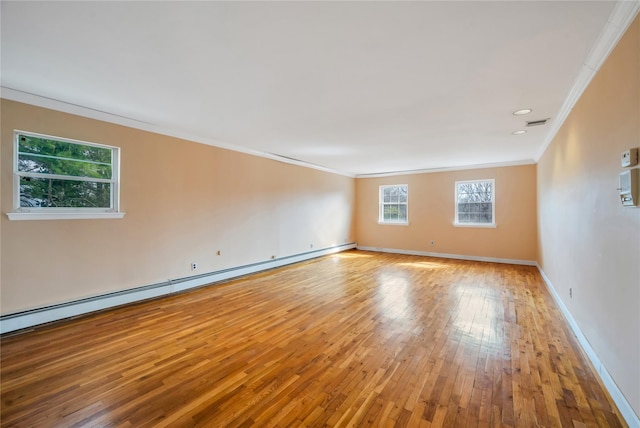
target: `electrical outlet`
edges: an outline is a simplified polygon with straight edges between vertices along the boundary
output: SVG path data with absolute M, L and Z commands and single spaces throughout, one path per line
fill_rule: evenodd
M 572 297 L 572 288 L 569 288 L 569 295 L 571 299 Z
M 434 246 L 435 245 L 435 241 L 433 240 L 431 240 L 430 243 L 431 246 Z
M 219 256 L 221 255 L 221 250 L 219 250 L 215 253 Z
M 192 271 L 196 271 L 198 268 L 198 264 L 196 262 L 192 262 L 191 265 L 191 269 Z

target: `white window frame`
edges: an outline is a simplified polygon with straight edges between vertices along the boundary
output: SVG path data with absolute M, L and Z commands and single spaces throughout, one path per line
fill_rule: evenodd
M 477 180 L 465 180 L 455 181 L 454 198 L 455 209 L 455 213 L 454 226 L 459 227 L 493 228 L 497 227 L 496 221 L 495 210 L 495 198 L 496 192 L 495 179 L 479 179 Z M 458 201 L 458 192 L 459 184 L 473 183 L 477 183 L 479 182 L 490 182 L 492 191 L 491 194 L 492 216 L 492 223 L 463 222 L 459 222 Z
M 379 186 L 379 212 L 378 223 L 388 225 L 409 225 L 409 215 L 408 205 L 409 193 L 409 189 L 407 184 L 397 184 L 395 185 L 383 185 Z M 383 196 L 385 188 L 390 188 L 393 187 L 405 187 L 407 195 L 407 201 L 403 203 L 397 202 L 392 205 L 399 205 L 401 204 L 406 206 L 406 219 L 401 221 L 390 221 L 384 219 L 384 196 Z M 387 205 L 391 205 L 388 202 Z
M 14 130 L 13 159 L 13 211 L 6 214 L 10 220 L 55 220 L 78 219 L 106 219 L 123 218 L 125 213 L 119 211 L 120 199 L 120 148 L 101 144 L 30 132 L 18 130 Z M 109 208 L 84 208 L 62 207 L 20 207 L 20 178 L 26 176 L 39 177 L 38 173 L 26 173 L 18 170 L 18 161 L 19 139 L 20 135 L 30 136 L 38 138 L 44 138 L 67 143 L 104 148 L 111 150 L 112 160 L 112 179 L 102 179 L 92 178 L 85 181 L 100 182 L 108 182 L 111 186 L 111 199 Z M 69 177 L 50 174 L 46 174 L 46 178 L 67 179 Z

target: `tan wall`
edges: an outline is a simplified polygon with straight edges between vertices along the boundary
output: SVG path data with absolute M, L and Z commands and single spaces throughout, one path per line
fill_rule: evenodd
M 621 152 L 631 147 L 640 147 L 640 21 L 637 17 L 623 38 L 594 78 L 538 164 L 539 263 L 602 362 L 636 413 L 640 416 L 640 208 L 622 208 L 617 192 Z M 569 295 L 569 288 L 573 288 L 573 299 Z
M 119 290 L 191 276 L 190 263 L 195 260 L 200 265 L 197 274 L 267 260 L 273 255 L 280 257 L 309 251 L 354 241 L 355 179 L 279 162 L 14 102 L 2 99 L 2 190 L 1 201 L 2 291 L 1 312 L 5 314 Z M 79 220 L 9 221 L 4 213 L 12 210 L 12 158 L 14 129 L 59 136 L 121 147 L 121 209 L 127 213 L 121 220 Z
M 483 257 L 535 261 L 536 251 L 536 165 L 517 166 L 416 174 L 397 176 L 357 179 L 357 200 L 356 221 L 358 245 L 395 249 Z M 495 179 L 495 204 L 496 228 L 481 228 L 457 227 L 453 225 L 455 214 L 455 180 Z M 407 184 L 409 188 L 409 226 L 378 224 L 379 185 Z M 433 239 L 435 246 L 429 245 Z

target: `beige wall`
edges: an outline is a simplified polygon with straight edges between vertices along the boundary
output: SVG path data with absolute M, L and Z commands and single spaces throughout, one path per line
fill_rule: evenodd
M 637 17 L 623 38 L 594 78 L 538 164 L 539 263 L 602 362 L 636 413 L 640 416 L 640 208 L 622 208 L 617 193 L 621 152 L 631 147 L 640 147 L 640 21 Z M 573 288 L 573 299 L 569 295 L 569 288 Z
M 537 260 L 597 354 L 636 413 L 640 415 L 640 208 L 621 208 L 616 192 L 620 152 L 640 144 L 640 23 L 638 17 L 589 86 L 537 166 L 532 165 L 361 179 L 348 178 L 18 103 L 2 100 L 2 127 L 0 161 L 2 214 L 11 211 L 13 128 L 122 147 L 122 210 L 127 213 L 123 220 L 9 221 L 4 214 L 0 218 L 1 314 L 5 314 L 191 275 L 189 262 L 198 261 L 202 273 L 294 254 L 356 240 L 362 246 L 506 259 Z M 454 228 L 454 181 L 492 178 L 496 179 L 496 228 Z M 409 184 L 409 226 L 378 225 L 378 186 L 384 184 Z
M 355 241 L 354 225 L 355 179 L 279 162 L 14 102 L 2 100 L 2 140 L 1 248 L 2 314 L 14 312 L 193 275 L 189 267 L 192 261 L 198 262 L 201 273 L 268 260 L 273 255 L 280 257 L 328 247 Z M 36 132 L 121 147 L 121 209 L 127 213 L 121 220 L 79 220 L 9 221 L 4 213 L 12 210 L 12 158 L 14 129 Z
M 356 226 L 358 245 L 363 246 L 470 256 L 530 261 L 536 260 L 536 170 L 535 165 L 466 170 L 373 178 L 357 178 Z M 495 179 L 495 204 L 496 228 L 481 228 L 457 227 L 453 225 L 455 214 L 455 180 Z M 378 224 L 379 185 L 407 184 L 409 188 L 409 226 Z M 429 245 L 433 239 L 435 246 Z

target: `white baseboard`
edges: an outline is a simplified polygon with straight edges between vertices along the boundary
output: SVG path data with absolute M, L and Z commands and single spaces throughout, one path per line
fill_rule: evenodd
M 131 303 L 184 291 L 189 289 L 217 283 L 222 281 L 319 257 L 355 248 L 355 243 L 345 244 L 256 263 L 198 275 L 130 289 L 91 297 L 55 305 L 0 316 L 0 334 L 2 334 L 88 313 Z
M 489 262 L 522 265 L 536 266 L 537 264 L 535 261 L 486 257 L 442 253 L 407 250 L 386 248 L 362 246 L 357 246 L 357 249 L 365 251 L 382 252 L 400 254 L 434 257 L 463 260 Z
M 594 366 L 602 381 L 625 420 L 630 428 L 640 428 L 640 419 L 622 393 L 591 345 L 555 289 L 553 285 L 541 267 L 536 263 L 538 269 L 547 287 L 571 328 L 581 346 Z

